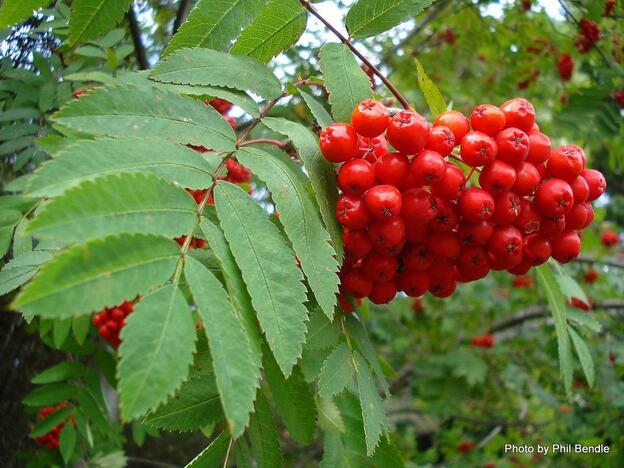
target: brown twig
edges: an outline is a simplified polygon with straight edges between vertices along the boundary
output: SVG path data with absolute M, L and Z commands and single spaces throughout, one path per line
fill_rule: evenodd
M 174 20 L 172 31 L 172 35 L 176 33 L 179 29 L 186 17 L 188 9 L 190 4 L 190 0 L 181 0 L 177 10 L 176 16 Z
M 299 0 L 302 6 L 320 21 L 344 44 L 352 51 L 354 55 L 360 59 L 385 85 L 402 105 L 404 109 L 412 109 L 408 101 L 404 98 L 393 84 L 381 73 L 379 69 L 372 64 L 361 52 L 356 49 L 352 42 L 335 28 L 311 6 L 307 0 Z
M 134 46 L 136 59 L 137 59 L 137 64 L 140 70 L 145 70 L 149 68 L 149 64 L 147 58 L 145 48 L 141 36 L 141 31 L 134 8 L 132 3 L 126 15 L 129 24 Z

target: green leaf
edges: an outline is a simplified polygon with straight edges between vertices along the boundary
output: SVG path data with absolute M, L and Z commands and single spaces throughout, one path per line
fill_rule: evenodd
M 232 48 L 230 53 L 254 57 L 265 63 L 297 42 L 306 27 L 307 19 L 306 11 L 298 0 L 269 0 L 268 4 L 256 18 L 253 23 L 244 30 Z
M 65 424 L 61 432 L 59 440 L 59 449 L 64 462 L 68 464 L 72 457 L 75 449 L 77 436 L 75 427 L 71 424 Z
M 594 332 L 599 333 L 602 327 L 598 321 L 591 315 L 585 312 L 583 312 L 577 309 L 568 307 L 566 312 L 567 314 L 567 318 L 577 323 L 578 324 L 587 328 Z
M 85 341 L 88 335 L 91 324 L 91 318 L 86 315 L 84 316 L 74 317 L 72 320 L 72 329 L 73 335 L 77 343 L 80 345 L 84 344 Z
M 301 444 L 307 444 L 313 439 L 316 426 L 316 420 L 317 416 L 314 398 L 299 368 L 295 368 L 288 379 L 284 378 L 282 372 L 270 353 L 265 352 L 264 367 L 265 376 L 278 412 L 292 437 Z
M 74 411 L 74 407 L 66 407 L 57 410 L 50 414 L 45 418 L 38 422 L 30 433 L 28 437 L 35 438 L 41 436 L 48 433 L 55 427 L 63 422 L 67 420 Z
M 362 413 L 367 451 L 368 457 L 373 454 L 388 423 L 385 414 L 382 402 L 374 383 L 373 377 L 367 363 L 357 351 L 354 356 L 354 363 L 356 367 L 356 380 Z
M 554 324 L 557 336 L 558 348 L 561 375 L 563 379 L 565 388 L 567 393 L 571 393 L 571 388 L 573 373 L 572 355 L 569 338 L 564 297 L 554 274 L 548 265 L 541 265 L 536 268 L 538 281 L 545 294 L 553 315 Z
M 5 156 L 19 151 L 30 146 L 34 144 L 34 136 L 25 136 L 12 139 L 1 144 L 0 145 L 0 156 Z
M 339 409 L 332 399 L 322 399 L 317 400 L 317 408 L 319 416 L 319 425 L 325 432 L 344 433 L 345 429 L 344 421 Z
M 19 120 L 26 119 L 30 120 L 32 119 L 36 119 L 40 117 L 40 113 L 37 109 L 27 108 L 13 108 L 6 111 L 0 112 L 0 122 L 5 122 L 15 120 Z
M 385 393 L 386 397 L 390 397 L 389 387 L 387 381 L 383 372 L 375 349 L 361 320 L 352 315 L 346 316 L 346 326 L 348 334 L 351 336 L 352 340 L 371 366 L 376 376 L 379 380 Z
M 415 57 L 414 59 L 417 71 L 418 81 L 420 89 L 424 96 L 430 111 L 433 116 L 439 115 L 447 110 L 447 106 L 441 93 L 435 84 L 427 75 L 421 63 Z
M 181 432 L 194 431 L 221 419 L 223 415 L 216 382 L 213 374 L 203 373 L 205 374 L 192 376 L 182 384 L 176 395 L 163 405 L 148 414 L 143 422 L 148 426 Z
M 91 180 L 103 175 L 124 172 L 150 172 L 158 175 L 185 188 L 198 189 L 207 187 L 212 173 L 216 170 L 219 158 L 208 152 L 206 158 L 200 153 L 180 145 L 168 142 L 159 142 L 156 146 L 151 139 L 129 138 L 111 139 L 81 140 L 60 151 L 51 159 L 38 168 L 28 183 L 25 190 L 35 196 L 54 196 L 71 187 L 77 186 L 82 180 Z
M 238 160 L 251 169 L 253 173 L 267 184 L 280 215 L 279 220 L 292 244 L 313 292 L 318 303 L 329 319 L 333 318 L 339 279 L 337 275 L 338 264 L 335 258 L 335 252 L 329 243 L 330 237 L 325 229 L 313 198 L 307 189 L 299 167 L 294 164 L 290 158 L 278 156 L 252 147 L 239 149 L 236 154 Z
M 77 378 L 81 376 L 85 369 L 84 365 L 78 361 L 65 361 L 51 367 L 41 372 L 31 379 L 31 382 L 35 384 L 44 384 L 57 382 Z
M 58 319 L 54 321 L 53 326 L 53 340 L 54 344 L 57 348 L 61 348 L 67 337 L 68 337 L 72 322 L 71 318 L 67 318 L 63 319 Z
M 18 123 L 13 125 L 4 126 L 4 128 L 0 129 L 0 141 L 11 140 L 20 137 L 28 135 L 34 135 L 37 133 L 38 129 L 37 125 L 28 124 L 22 123 Z
M 562 294 L 568 298 L 575 298 L 579 299 L 585 303 L 589 303 L 590 302 L 586 294 L 576 280 L 566 273 L 560 270 L 559 273 L 555 274 L 555 277 L 558 283 Z
M 62 318 L 90 313 L 146 292 L 151 288 L 162 284 L 171 277 L 180 254 L 179 246 L 175 241 L 159 237 L 143 235 L 123 235 L 102 240 L 95 240 L 79 246 L 75 246 L 61 253 L 43 267 L 29 284 L 24 287 L 12 305 L 14 309 L 22 311 L 28 318 L 37 315 L 48 318 Z
M 351 36 L 358 39 L 364 38 L 376 35 L 386 31 L 409 19 L 414 17 L 421 13 L 424 9 L 432 4 L 434 0 L 359 0 L 356 4 L 352 6 L 347 15 L 346 22 L 347 28 Z
M 330 322 L 318 307 L 309 307 L 309 315 L 310 319 L 307 326 L 306 343 L 305 348 L 314 350 L 332 347 L 337 343 L 341 333 L 338 327 L 338 321 Z
M 76 389 L 75 385 L 53 383 L 55 384 L 45 385 L 37 388 L 24 397 L 22 403 L 27 406 L 39 407 L 56 404 L 75 397 Z
M 326 88 L 329 93 L 329 101 L 331 105 L 333 117 L 338 121 L 345 122 L 350 122 L 352 111 L 362 100 L 373 97 L 370 80 L 360 67 L 351 51 L 345 45 L 336 43 L 328 43 L 322 47 L 320 54 L 320 64 L 325 82 Z
M 265 117 L 261 122 L 270 129 L 287 136 L 292 140 L 304 165 L 312 186 L 323 220 L 331 238 L 333 246 L 338 256 L 337 260 L 341 262 L 344 252 L 342 238 L 342 230 L 335 216 L 335 208 L 338 196 L 334 167 L 321 154 L 317 137 L 307 128 L 297 123 L 285 119 Z
M 266 335 L 268 343 L 285 375 L 289 375 L 296 361 L 300 357 L 306 329 L 307 311 L 303 304 L 306 300 L 306 291 L 302 282 L 303 275 L 296 265 L 293 252 L 280 234 L 276 226 L 270 222 L 260 206 L 252 200 L 244 190 L 232 184 L 219 182 L 214 189 L 217 214 L 233 255 L 240 269 L 262 328 Z
M 488 369 L 486 363 L 477 353 L 470 351 L 463 350 L 461 351 L 448 353 L 446 356 L 446 361 L 452 368 L 452 374 L 457 377 L 464 377 L 469 385 L 474 386 L 482 383 L 485 381 Z
M 304 101 L 310 110 L 314 118 L 317 122 L 321 128 L 325 128 L 333 124 L 334 120 L 324 107 L 310 94 L 298 88 L 298 91 Z
M 251 418 L 250 425 L 248 432 L 256 462 L 258 468 L 273 468 L 282 466 L 283 459 L 277 431 L 270 406 L 264 396 L 260 393 L 256 399 L 255 412 Z
M 191 11 L 187 19 L 172 39 L 163 53 L 164 57 L 175 51 L 183 48 L 202 47 L 212 49 L 225 50 L 247 25 L 252 22 L 255 17 L 263 8 L 267 0 L 200 0 Z
M 71 7 L 71 12 L 69 24 L 69 41 L 71 45 L 81 42 L 86 42 L 99 36 L 107 32 L 122 20 L 125 12 L 129 7 L 131 2 L 128 0 L 73 0 Z
M 34 11 L 46 6 L 50 3 L 46 0 L 4 0 L 0 8 L 0 29 L 2 29 L 15 25 L 32 16 Z
M 223 466 L 225 458 L 231 443 L 231 438 L 226 431 L 223 431 L 199 454 L 184 467 L 189 468 L 211 468 Z
M 320 398 L 329 399 L 338 394 L 351 383 L 353 376 L 354 370 L 352 362 L 353 357 L 351 350 L 346 342 L 342 342 L 336 347 L 325 361 L 321 370 L 318 384 Z
M 127 324 L 122 330 L 121 335 L 122 343 L 119 349 L 120 360 L 118 367 L 120 402 L 122 418 L 126 421 L 135 419 L 161 404 L 177 389 L 188 374 L 189 366 L 192 362 L 195 348 L 195 327 L 192 315 L 181 291 L 173 285 L 167 285 L 145 297 L 126 319 Z
M 256 319 L 256 315 L 240 271 L 231 252 L 223 233 L 218 227 L 204 218 L 201 223 L 200 227 L 212 251 L 218 260 L 225 280 L 225 285 L 231 300 L 243 324 L 244 324 L 247 337 L 253 350 L 252 356 L 254 360 L 255 367 L 259 369 L 262 365 L 262 340 Z
M 44 204 L 28 226 L 28 231 L 38 238 L 49 238 L 59 240 L 65 243 L 80 242 L 95 238 L 124 233 L 140 233 L 160 235 L 171 238 L 192 232 L 197 216 L 197 204 L 183 189 L 168 182 L 154 174 L 141 173 L 129 174 L 122 173 L 98 178 L 92 181 L 86 181 Z
M 26 253 L 16 257 L 5 264 L 0 274 L 0 294 L 6 294 L 25 283 L 36 274 L 39 266 L 52 258 L 50 252 L 40 251 Z
M 205 96 L 222 98 L 231 102 L 255 118 L 259 116 L 259 110 L 258 105 L 246 92 L 220 87 L 163 83 L 149 79 L 149 71 L 140 71 L 127 73 L 118 79 L 118 83 L 131 84 L 139 87 L 148 85 L 171 93 L 193 96 Z
M 595 372 L 593 359 L 590 351 L 584 339 L 575 331 L 573 327 L 568 326 L 568 330 L 578 357 L 587 380 L 588 384 L 593 387 L 595 380 Z
M 196 48 L 194 49 L 182 49 L 168 56 L 155 67 L 150 74 L 151 78 L 160 82 L 181 84 L 223 86 L 240 90 L 252 92 L 266 99 L 273 99 L 281 94 L 281 84 L 269 68 L 251 57 L 236 56 L 208 49 Z
M 235 451 L 236 467 L 239 468 L 253 468 L 254 464 L 253 463 L 251 452 L 248 442 L 243 438 L 236 440 L 234 447 Z
M 253 351 L 241 321 L 221 284 L 211 272 L 196 260 L 188 257 L 185 269 L 185 275 L 208 337 L 218 389 L 226 418 L 230 427 L 230 432 L 234 438 L 240 436 L 249 422 L 249 415 L 253 410 L 256 390 L 259 386 L 260 372 L 253 359 Z
M 235 137 L 233 129 L 213 108 L 195 100 L 151 87 L 138 88 L 133 86 L 108 86 L 102 87 L 70 103 L 53 116 L 53 120 L 63 127 L 94 135 L 117 136 L 132 136 L 170 140 L 185 144 L 190 143 L 207 147 L 219 151 L 231 151 L 235 149 L 234 143 Z

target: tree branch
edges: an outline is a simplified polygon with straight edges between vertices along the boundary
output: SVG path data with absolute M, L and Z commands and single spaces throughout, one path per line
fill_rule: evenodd
M 332 32 L 336 37 L 352 51 L 354 55 L 360 59 L 385 85 L 402 105 L 404 109 L 412 109 L 408 102 L 400 93 L 392 83 L 381 73 L 379 69 L 372 64 L 361 52 L 357 50 L 350 40 L 343 35 L 335 28 L 311 6 L 307 0 L 299 0 L 302 6 L 326 26 L 328 30 Z
M 141 36 L 141 30 L 135 13 L 133 3 L 129 9 L 126 15 L 129 25 L 132 37 L 138 66 L 140 70 L 145 70 L 149 68 L 149 64 L 147 58 L 145 48 Z
M 180 2 L 175 19 L 173 25 L 172 32 L 173 36 L 179 29 L 182 24 L 186 18 L 190 3 L 190 0 L 180 0 Z

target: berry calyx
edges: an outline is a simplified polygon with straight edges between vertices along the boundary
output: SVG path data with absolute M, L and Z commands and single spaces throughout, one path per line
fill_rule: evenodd
M 358 104 L 353 111 L 351 118 L 351 123 L 355 131 L 359 134 L 365 137 L 372 138 L 379 136 L 386 131 L 389 120 L 389 115 L 388 111 L 384 105 L 377 101 L 372 99 L 366 99 Z

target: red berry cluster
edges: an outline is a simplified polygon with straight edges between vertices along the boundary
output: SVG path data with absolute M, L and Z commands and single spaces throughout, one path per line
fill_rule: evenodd
M 557 68 L 559 73 L 561 77 L 564 81 L 569 81 L 573 73 L 574 67 L 574 61 L 572 57 L 569 53 L 564 53 L 559 56 L 557 63 Z
M 620 105 L 620 106 L 624 107 L 624 90 L 620 91 L 618 91 L 613 94 L 614 98 Z
M 486 348 L 490 348 L 494 347 L 495 343 L 495 338 L 493 335 L 487 334 L 485 335 L 484 335 L 472 337 L 471 341 L 472 345 L 479 347 Z
M 110 307 L 105 307 L 102 311 L 93 316 L 92 321 L 97 328 L 99 335 L 116 348 L 118 348 L 121 343 L 120 337 L 119 337 L 121 329 L 125 326 L 126 317 L 133 311 L 134 306 L 132 302 L 126 300 L 120 305 L 109 308 Z
M 599 278 L 599 274 L 596 270 L 590 269 L 585 273 L 584 278 L 586 283 L 592 284 L 596 282 Z
M 618 245 L 620 242 L 620 238 L 619 234 L 612 230 L 606 229 L 601 235 L 601 242 L 603 246 L 608 247 L 612 247 Z
M 529 11 L 531 9 L 533 1 L 531 0 L 522 0 L 521 2 L 523 10 L 525 11 Z
M 455 291 L 457 282 L 470 282 L 485 277 L 490 270 L 506 270 L 515 274 L 526 274 L 531 267 L 545 263 L 550 256 L 563 264 L 576 257 L 580 250 L 579 232 L 593 222 L 593 209 L 589 202 L 599 197 L 607 187 L 601 172 L 585 168 L 586 158 L 580 146 L 568 145 L 552 150 L 549 138 L 536 126 L 533 106 L 526 99 L 515 98 L 498 107 L 487 104 L 477 106 L 469 119 L 457 111 L 445 112 L 436 118 L 432 128 L 421 115 L 412 110 L 400 111 L 391 117 L 386 107 L 373 99 L 362 101 L 353 112 L 350 124 L 336 123 L 321 131 L 320 148 L 328 161 L 342 164 L 337 173 L 338 185 L 342 192 L 337 201 L 336 216 L 342 226 L 346 256 L 341 272 L 341 291 L 357 298 L 367 297 L 374 303 L 387 303 L 401 290 L 410 297 L 419 297 L 428 291 L 438 297 L 447 297 Z M 467 187 L 467 178 L 455 159 L 472 168 L 468 180 L 478 170 L 480 187 L 474 183 Z M 387 152 L 386 139 L 395 150 Z
M 62 430 L 67 422 L 68 421 L 63 421 L 47 433 L 36 438 L 35 441 L 40 446 L 50 449 L 58 448 L 60 436 Z M 40 408 L 39 410 L 37 419 L 40 421 L 44 419 L 54 412 L 68 406 L 67 402 L 62 402 L 54 406 L 48 406 Z
M 232 127 L 232 128 L 236 128 L 237 124 L 236 120 L 231 116 L 226 114 L 232 109 L 233 105 L 232 103 L 224 99 L 219 98 L 215 98 L 204 102 L 211 106 L 225 118 Z
M 462 453 L 468 453 L 472 451 L 475 447 L 475 443 L 471 440 L 462 440 L 457 446 L 457 450 Z
M 616 5 L 616 0 L 606 0 L 604 6 L 604 16 L 606 17 L 610 17 L 615 9 Z
M 579 25 L 580 27 L 576 41 L 577 49 L 582 53 L 586 53 L 600 40 L 601 34 L 600 26 L 595 22 L 586 18 L 582 18 Z

